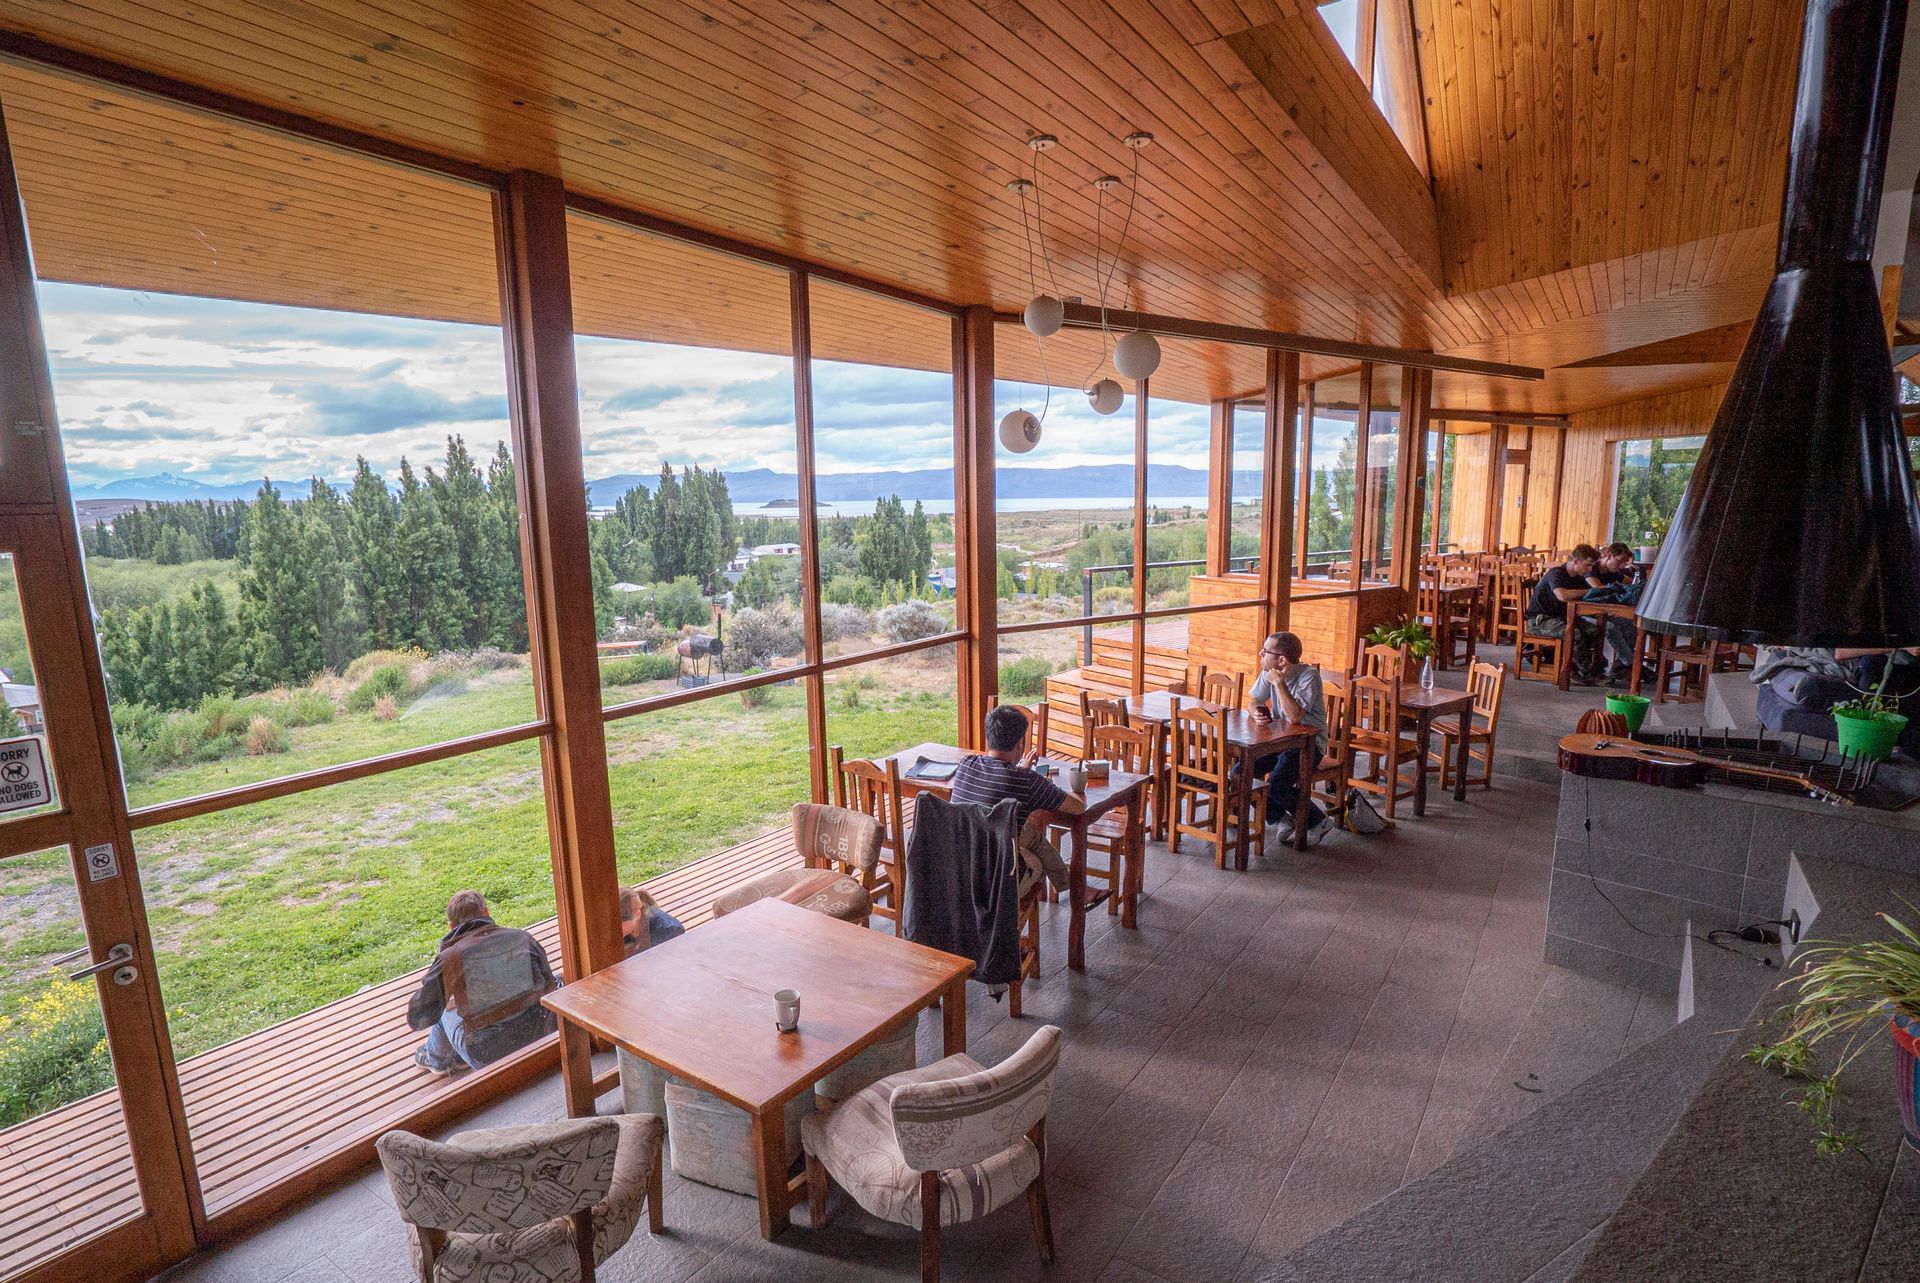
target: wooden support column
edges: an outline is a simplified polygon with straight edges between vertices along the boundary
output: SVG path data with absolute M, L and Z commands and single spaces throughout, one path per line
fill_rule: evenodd
M 1370 531 L 1371 489 L 1369 474 L 1369 437 L 1373 372 L 1372 363 L 1362 363 L 1359 373 L 1359 388 L 1355 425 L 1355 475 L 1353 489 L 1355 511 L 1352 515 L 1350 558 L 1350 583 L 1357 585 L 1363 582 L 1362 564 Z
M 1444 423 L 1438 423 L 1434 472 L 1430 497 L 1432 534 L 1431 551 L 1437 556 L 1442 554 L 1443 498 L 1446 488 L 1444 483 L 1448 436 L 1444 429 Z
M 1402 396 L 1397 435 L 1398 483 L 1394 497 L 1394 523 L 1392 549 L 1396 583 L 1410 594 L 1417 589 L 1421 547 L 1420 528 L 1426 472 L 1426 427 L 1430 386 L 1430 372 L 1407 366 L 1402 370 Z
M 1294 519 L 1296 565 L 1299 577 L 1306 578 L 1308 574 L 1310 546 L 1310 507 L 1314 488 L 1313 453 L 1315 384 L 1304 386 L 1301 402 L 1303 410 L 1299 433 L 1299 457 L 1288 461 L 1289 468 L 1298 467 L 1297 512 Z M 1298 353 L 1292 353 L 1297 382 Z
M 1293 539 L 1300 390 L 1298 353 L 1267 350 L 1264 407 L 1261 567 L 1261 596 L 1266 605 L 1266 632 L 1280 631 L 1289 628 L 1292 567 L 1295 561 Z
M 1147 458 L 1150 397 L 1149 380 L 1141 378 L 1135 387 L 1135 513 L 1133 557 L 1133 605 L 1132 640 L 1130 662 L 1130 688 L 1134 695 L 1144 694 L 1144 674 L 1146 621 L 1139 617 L 1145 610 L 1147 597 Z
M 1209 451 L 1207 537 L 1204 549 L 1204 573 L 1213 576 L 1226 573 L 1231 566 L 1232 480 L 1234 431 L 1233 426 L 1234 402 L 1230 398 L 1212 402 L 1209 429 Z M 1137 393 L 1137 402 L 1144 405 L 1144 398 Z
M 798 524 L 801 553 L 801 596 L 804 652 L 808 664 L 818 664 L 823 656 L 820 619 L 820 588 L 811 373 L 810 286 L 806 273 L 790 269 L 790 314 L 796 439 Z M 802 679 L 808 727 L 810 786 L 812 800 L 820 805 L 829 801 L 826 767 L 827 737 L 823 675 L 816 671 Z
M 522 171 L 512 174 L 500 208 L 499 237 L 512 428 L 521 465 L 517 470 L 527 580 L 533 587 L 531 632 L 542 710 L 554 726 L 542 749 L 564 972 L 572 980 L 623 960 L 596 638 L 584 471 L 579 422 L 565 200 L 562 183 L 551 176 Z
M 1558 551 L 1560 547 L 1560 512 L 1568 439 L 1568 428 L 1557 429 L 1555 470 L 1552 484 L 1548 539 L 1550 550 Z
M 1482 521 L 1483 538 L 1481 547 L 1486 551 L 1497 551 L 1500 540 L 1499 518 L 1502 506 L 1506 464 L 1506 425 L 1494 424 L 1489 428 L 1487 454 L 1487 474 Z
M 975 305 L 956 321 L 954 333 L 956 610 L 958 627 L 967 635 L 958 646 L 959 744 L 969 748 L 981 748 L 981 728 L 989 699 L 997 694 L 997 553 L 994 472 L 995 423 L 993 414 L 994 320 L 991 307 Z

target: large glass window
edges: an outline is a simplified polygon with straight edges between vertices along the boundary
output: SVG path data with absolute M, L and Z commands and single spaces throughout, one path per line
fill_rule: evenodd
M 1638 546 L 1659 547 L 1679 506 L 1706 438 L 1702 436 L 1626 440 L 1618 444 L 1618 469 L 1611 537 Z
M 816 280 L 810 283 L 815 484 L 821 513 L 822 647 L 829 658 L 909 642 L 954 629 L 958 579 L 954 537 L 953 318 L 874 294 Z M 734 593 L 756 603 L 772 580 L 751 562 Z
M 1343 390 L 1357 397 L 1357 380 L 1345 389 L 1329 379 L 1314 386 L 1312 438 L 1309 465 L 1312 479 L 1306 490 L 1307 517 L 1307 563 L 1309 576 L 1345 579 L 1349 577 L 1357 506 L 1357 417 L 1352 399 L 1341 405 L 1334 396 Z
M 1228 492 L 1231 504 L 1229 558 L 1229 568 L 1236 573 L 1255 570 L 1263 557 L 1266 420 L 1265 404 L 1260 401 L 1242 401 L 1232 405 L 1231 474 Z
M 62 434 L 124 776 L 136 808 L 531 721 L 535 715 L 489 192 L 14 66 L 1 76 L 28 215 Z M 98 188 L 72 185 L 74 147 L 101 152 Z M 219 133 L 219 169 L 193 161 L 208 132 Z M 115 145 L 119 133 L 151 145 Z
M 1403 384 L 1399 367 L 1374 366 L 1370 385 L 1372 411 L 1368 420 L 1367 469 L 1363 507 L 1366 523 L 1362 554 L 1367 579 L 1378 582 L 1391 581 L 1396 571 L 1392 564 L 1396 499 L 1402 473 L 1399 458 L 1400 394 Z
M 802 539 L 791 348 L 790 280 L 787 272 L 585 216 L 569 216 L 577 364 L 603 698 L 608 706 L 804 661 L 800 557 Z

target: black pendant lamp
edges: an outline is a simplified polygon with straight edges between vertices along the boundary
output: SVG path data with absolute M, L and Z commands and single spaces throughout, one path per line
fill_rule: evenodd
M 1647 630 L 1754 644 L 1880 647 L 1920 643 L 1920 520 L 1902 432 L 1896 385 L 1871 263 L 1908 0 L 1808 0 L 1775 279 L 1767 292 L 1639 607 Z

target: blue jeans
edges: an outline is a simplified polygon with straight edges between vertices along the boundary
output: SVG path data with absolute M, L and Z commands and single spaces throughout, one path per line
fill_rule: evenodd
M 1299 786 L 1301 749 L 1289 749 L 1256 764 L 1255 771 L 1266 773 L 1269 783 L 1266 811 L 1267 822 L 1275 822 L 1283 816 L 1291 820 L 1300 799 Z M 1309 800 L 1307 821 L 1309 826 L 1320 823 L 1325 813 L 1314 803 Z
M 430 1028 L 426 1041 L 416 1054 L 416 1060 L 424 1067 L 435 1072 L 444 1073 L 462 1069 L 480 1067 L 479 1063 L 470 1058 L 463 1019 L 455 1009 L 449 1006 L 444 1011 L 438 1022 Z

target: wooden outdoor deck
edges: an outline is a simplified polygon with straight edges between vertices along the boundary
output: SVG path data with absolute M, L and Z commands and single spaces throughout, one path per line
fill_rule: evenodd
M 423 967 L 181 1062 L 178 1070 L 208 1215 L 217 1215 L 326 1156 L 364 1142 L 465 1085 L 473 1077 L 436 1078 L 413 1065 L 413 1052 L 423 1035 L 406 1027 L 405 1010 Z M 0 1278 L 130 1218 L 141 1208 L 116 1090 L 92 1096 L 0 1132 Z M 711 918 L 711 902 L 721 890 L 765 872 L 800 862 L 784 824 L 773 832 L 683 866 L 645 883 L 662 906 L 690 928 Z M 557 921 L 550 918 L 530 927 L 559 966 Z M 487 1070 L 492 1074 L 538 1052 L 531 1048 Z

